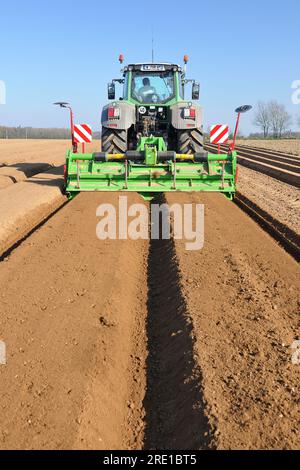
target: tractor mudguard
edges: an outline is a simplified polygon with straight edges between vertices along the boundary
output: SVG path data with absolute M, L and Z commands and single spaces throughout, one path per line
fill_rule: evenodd
M 122 129 L 126 130 L 130 128 L 134 124 L 136 123 L 136 116 L 135 105 L 124 101 L 116 101 L 105 106 L 102 111 L 101 122 L 104 127 L 116 129 Z M 115 104 L 120 110 L 120 114 L 119 118 L 108 119 L 108 108 L 113 106 Z
M 175 104 L 170 107 L 171 115 L 171 123 L 174 128 L 180 130 L 196 128 L 201 129 L 203 122 L 203 109 L 199 106 L 194 103 L 192 104 L 192 108 L 196 109 L 196 118 L 194 119 L 184 118 L 184 109 L 190 106 L 189 105 L 188 102 L 180 102 Z

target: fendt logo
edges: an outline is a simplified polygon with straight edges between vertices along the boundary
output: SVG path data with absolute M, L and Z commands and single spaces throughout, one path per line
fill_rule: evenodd
M 5 82 L 1 80 L 0 81 L 0 105 L 5 105 L 6 103 L 6 89 Z

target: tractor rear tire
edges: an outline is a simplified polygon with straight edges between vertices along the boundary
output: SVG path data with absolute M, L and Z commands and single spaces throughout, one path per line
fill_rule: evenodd
M 203 150 L 203 132 L 199 128 L 195 128 L 190 130 L 177 130 L 177 152 L 183 154 L 192 154 L 204 151 Z
M 117 129 L 113 129 L 102 127 L 101 145 L 102 151 L 112 154 L 121 153 L 125 153 L 127 150 L 127 130 Z

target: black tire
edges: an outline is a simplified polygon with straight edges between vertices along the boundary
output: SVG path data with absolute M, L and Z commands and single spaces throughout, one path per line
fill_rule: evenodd
M 101 145 L 102 151 L 112 154 L 121 153 L 125 153 L 127 150 L 127 130 L 113 129 L 102 127 Z
M 204 151 L 203 150 L 203 133 L 200 129 L 197 128 L 189 130 L 177 130 L 177 152 L 183 154 L 192 154 Z

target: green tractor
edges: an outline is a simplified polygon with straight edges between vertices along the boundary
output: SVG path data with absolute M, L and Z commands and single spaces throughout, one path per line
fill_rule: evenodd
M 192 100 L 199 100 L 199 85 L 193 80 L 187 80 L 183 69 L 178 65 L 163 63 L 165 64 L 134 64 L 126 66 L 123 70 L 123 79 L 117 79 L 108 85 L 108 96 L 110 100 L 115 100 L 115 82 L 123 83 L 123 97 L 119 101 L 114 101 L 103 108 L 102 117 L 102 151 L 110 153 L 124 153 L 128 150 L 136 150 L 141 138 L 153 136 L 162 138 L 168 150 L 181 154 L 193 154 L 203 152 L 203 140 L 202 109 L 197 105 L 185 100 L 185 88 L 188 82 L 192 82 Z
M 236 164 L 236 152 L 230 150 L 228 154 L 211 154 L 203 149 L 203 127 L 202 108 L 196 103 L 186 99 L 186 85 L 192 83 L 192 101 L 199 100 L 199 84 L 193 80 L 186 79 L 186 67 L 187 59 L 185 55 L 185 67 L 168 63 L 147 63 L 126 65 L 122 70 L 123 77 L 112 81 L 108 86 L 108 97 L 111 102 L 102 109 L 102 151 L 90 154 L 69 151 L 67 155 L 66 170 L 66 192 L 71 196 L 80 191 L 136 191 L 146 198 L 151 199 L 156 193 L 180 191 L 201 191 L 222 192 L 232 200 L 235 190 Z M 115 83 L 123 84 L 123 95 L 119 100 L 115 99 Z M 121 55 L 120 62 L 124 62 Z

